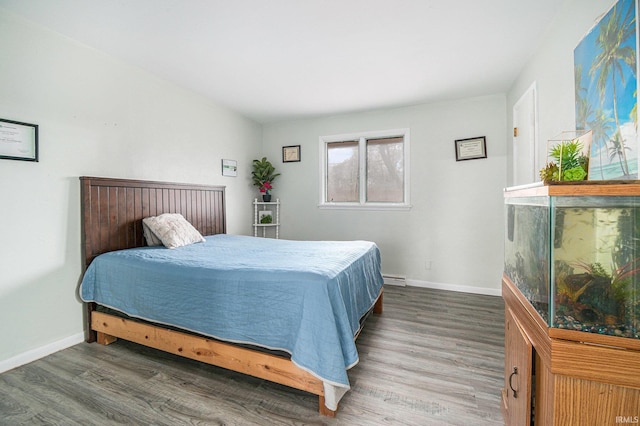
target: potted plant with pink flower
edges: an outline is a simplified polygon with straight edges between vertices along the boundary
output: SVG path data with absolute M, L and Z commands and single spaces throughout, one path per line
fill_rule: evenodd
M 271 200 L 271 191 L 273 188 L 272 184 L 275 178 L 281 174 L 279 173 L 275 173 L 275 167 L 268 161 L 266 157 L 264 157 L 260 160 L 253 160 L 252 183 L 258 187 L 263 197 L 263 201 L 268 202 Z

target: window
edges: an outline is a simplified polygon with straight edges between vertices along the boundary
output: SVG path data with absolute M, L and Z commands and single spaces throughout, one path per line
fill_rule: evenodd
M 395 130 L 357 134 L 325 136 L 320 138 L 322 182 L 321 189 L 320 206 L 327 208 L 409 209 L 409 184 L 408 180 L 409 150 L 409 129 Z

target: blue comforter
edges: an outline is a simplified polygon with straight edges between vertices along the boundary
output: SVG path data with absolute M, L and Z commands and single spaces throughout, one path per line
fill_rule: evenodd
M 289 352 L 294 363 L 331 385 L 348 388 L 349 383 L 346 371 L 359 361 L 353 336 L 360 327 L 359 320 L 372 306 L 382 286 L 379 250 L 374 243 L 363 241 L 338 242 L 332 241 L 289 241 L 220 234 L 206 237 L 206 242 L 173 249 L 161 247 L 146 247 L 105 253 L 94 259 L 85 273 L 80 290 L 82 300 L 95 302 L 136 317 L 178 327 L 230 342 L 245 343 Z

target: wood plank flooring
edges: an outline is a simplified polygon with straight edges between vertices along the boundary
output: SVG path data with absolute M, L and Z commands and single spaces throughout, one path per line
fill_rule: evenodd
M 352 388 L 343 399 L 335 419 L 318 416 L 316 396 L 261 380 L 121 341 L 108 346 L 83 343 L 0 375 L 0 425 L 110 425 L 114 424 L 159 425 L 504 425 L 500 410 L 500 391 L 503 381 L 504 306 L 501 298 L 420 288 L 386 286 L 383 314 L 370 316 L 357 342 L 361 362 L 348 372 Z

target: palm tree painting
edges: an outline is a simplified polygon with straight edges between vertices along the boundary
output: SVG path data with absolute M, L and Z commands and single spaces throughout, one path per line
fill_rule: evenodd
M 593 137 L 590 155 L 589 180 L 622 179 L 638 179 L 637 83 L 637 66 L 638 38 L 636 30 L 636 21 L 638 0 L 619 0 L 582 40 L 574 51 L 575 98 L 576 104 L 576 130 L 593 130 Z

